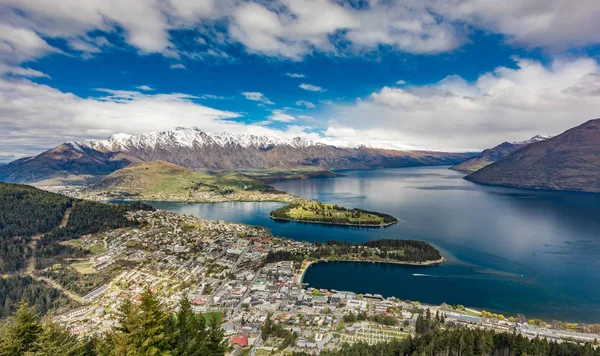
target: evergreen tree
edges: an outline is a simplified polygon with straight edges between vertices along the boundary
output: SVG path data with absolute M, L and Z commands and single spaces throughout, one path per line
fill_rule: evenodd
M 35 342 L 35 356 L 53 356 L 57 355 L 66 356 L 77 356 L 86 354 L 86 342 L 80 339 L 76 336 L 72 334 L 66 329 L 58 324 L 54 323 L 49 319 L 42 324 L 42 331 L 37 338 Z
M 209 351 L 209 355 L 216 356 L 221 356 L 225 354 L 227 347 L 227 341 L 224 340 L 225 335 L 224 331 L 220 326 L 216 316 L 213 316 L 208 330 L 207 341 L 207 348 Z
M 40 319 L 39 315 L 35 313 L 33 309 L 29 307 L 23 302 L 21 302 L 15 316 L 11 318 L 3 329 L 0 338 L 0 355 L 21 355 L 34 350 L 35 344 L 42 330 Z
M 133 342 L 136 348 L 141 355 L 169 355 L 173 345 L 173 336 L 168 327 L 168 320 L 169 316 L 163 308 L 159 300 L 151 291 L 148 286 L 141 295 L 141 303 L 139 309 L 139 326 L 133 334 Z
M 176 344 L 178 355 L 184 356 L 207 355 L 209 354 L 208 350 L 207 335 L 204 317 L 193 313 L 190 302 L 186 294 L 184 295 L 179 302 L 179 309 L 175 316 L 175 330 Z
M 135 350 L 134 338 L 139 328 L 138 308 L 133 304 L 131 300 L 127 298 L 119 305 L 117 315 L 118 325 L 115 329 L 115 333 L 109 334 L 104 342 L 100 342 L 98 348 L 102 350 L 102 354 L 126 355 L 135 354 L 136 348 Z

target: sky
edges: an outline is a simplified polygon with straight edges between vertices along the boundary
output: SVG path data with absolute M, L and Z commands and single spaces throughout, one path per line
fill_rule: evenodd
M 104 139 L 115 133 L 135 134 L 184 126 L 208 131 L 306 137 L 339 146 L 458 151 L 478 151 L 506 141 L 522 141 L 538 134 L 554 135 L 600 115 L 600 1 L 594 0 L 397 0 L 136 0 L 0 0 L 0 163 L 39 153 L 68 140 Z

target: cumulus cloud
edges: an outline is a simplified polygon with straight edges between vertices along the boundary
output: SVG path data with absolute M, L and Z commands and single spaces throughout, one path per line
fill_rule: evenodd
M 322 92 L 326 90 L 324 88 L 315 85 L 303 83 L 304 84 L 300 84 L 299 87 L 304 90 L 318 92 Z
M 247 100 L 256 101 L 260 102 L 267 105 L 273 105 L 274 103 L 266 97 L 263 93 L 257 92 L 243 92 L 242 94 Z
M 184 69 L 186 68 L 183 64 L 177 63 L 179 64 L 174 64 L 170 65 L 170 68 L 173 69 Z
M 60 53 L 61 51 L 50 45 L 34 31 L 28 28 L 12 26 L 8 24 L 0 22 L 0 61 L 9 65 L 17 65 L 23 62 L 36 59 L 51 53 Z M 0 10 L 3 8 L 0 5 Z
M 0 84 L 0 128 L 3 133 L 3 139 L 0 145 L 0 151 L 15 157 L 39 153 L 41 149 L 49 148 L 67 140 L 74 140 L 87 138 L 94 139 L 104 138 L 116 132 L 139 133 L 151 130 L 169 129 L 175 126 L 197 126 L 209 130 L 222 130 L 229 129 L 241 131 L 241 125 L 227 120 L 240 117 L 238 113 L 214 109 L 197 103 L 194 96 L 179 93 L 165 94 L 148 94 L 147 92 L 104 89 L 98 89 L 107 95 L 96 98 L 84 98 L 24 79 L 12 78 L 2 78 Z
M 8 161 L 25 156 L 34 155 L 66 141 L 89 139 L 103 139 L 115 133 L 126 133 L 135 134 L 158 130 L 167 130 L 177 126 L 199 127 L 208 132 L 218 132 L 249 133 L 259 135 L 273 135 L 285 137 L 293 137 L 300 135 L 315 139 L 320 138 L 315 134 L 306 133 L 309 128 L 295 125 L 282 130 L 277 130 L 253 124 L 245 124 L 234 120 L 241 117 L 239 113 L 214 109 L 198 103 L 195 96 L 180 93 L 158 94 L 132 90 L 97 89 L 104 96 L 84 98 L 21 78 L 0 78 L 0 130 L 3 134 L 0 143 L 0 161 Z M 280 110 L 274 110 L 269 119 L 287 123 L 296 119 Z
M 515 58 L 517 68 L 498 67 L 494 71 L 482 74 L 475 82 L 468 82 L 459 76 L 450 76 L 432 85 L 396 87 L 386 87 L 351 105 L 337 105 L 330 115 L 335 118 L 328 125 L 327 136 L 333 139 L 347 139 L 351 137 L 371 137 L 373 145 L 377 141 L 386 147 L 386 141 L 398 141 L 411 146 L 435 149 L 477 150 L 496 145 L 503 141 L 517 141 L 526 139 L 537 134 L 556 134 L 590 119 L 598 117 L 600 112 L 600 67 L 595 60 L 588 58 L 557 60 L 546 66 L 537 61 Z
M 575 0 L 567 2 L 562 0 L 534 0 L 494 2 L 483 0 L 453 0 L 449 1 L 435 1 L 434 10 L 447 19 L 466 22 L 476 27 L 505 35 L 510 42 L 531 47 L 542 47 L 554 50 L 579 47 L 600 43 L 600 23 L 598 19 L 600 15 L 600 2 L 593 0 Z
M 303 100 L 300 100 L 295 103 L 298 106 L 303 106 L 310 109 L 315 108 L 317 107 L 311 102 Z
M 244 1 L 240 0 L 143 0 L 139 1 L 71 0 L 4 0 L 0 5 L 0 39 L 2 44 L 0 55 L 5 56 L 6 52 L 18 62 L 57 51 L 45 39 L 63 39 L 72 50 L 88 55 L 100 52 L 109 45 L 106 32 L 119 37 L 142 54 L 157 53 L 176 58 L 183 55 L 198 59 L 217 58 L 229 58 L 224 48 L 229 45 L 239 43 L 250 53 L 299 60 L 314 53 L 338 55 L 376 51 L 383 47 L 410 53 L 431 54 L 451 51 L 466 43 L 472 28 L 502 34 L 513 43 L 530 47 L 555 48 L 576 48 L 600 43 L 599 3 L 594 0 L 528 0 L 494 3 L 484 0 L 361 1 L 305 0 Z M 203 35 L 196 40 L 202 50 L 189 51 L 178 48 L 172 36 L 179 31 L 188 31 Z
M 142 86 L 138 86 L 135 88 L 145 91 L 150 91 L 154 90 L 153 88 L 147 85 L 140 85 Z

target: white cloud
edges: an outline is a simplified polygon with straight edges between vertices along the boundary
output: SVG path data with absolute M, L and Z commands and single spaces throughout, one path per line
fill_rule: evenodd
M 310 108 L 314 108 L 316 107 L 312 102 L 301 100 L 300 100 L 295 103 L 298 106 L 303 106 L 310 109 Z
M 154 90 L 153 88 L 147 85 L 140 85 L 142 86 L 138 86 L 135 88 L 145 91 L 150 91 Z
M 179 63 L 175 64 L 170 65 L 170 68 L 173 69 L 183 69 L 187 68 L 182 64 Z
M 575 48 L 600 43 L 600 23 L 598 19 L 600 15 L 600 2 L 593 0 L 575 0 L 571 1 L 557 0 L 536 0 L 495 2 L 483 0 L 453 0 L 449 1 L 435 1 L 434 10 L 441 15 L 450 20 L 464 21 L 479 28 L 486 29 L 507 36 L 508 40 L 516 44 L 534 47 L 546 47 L 552 49 L 560 49 Z
M 299 87 L 304 90 L 310 91 L 321 92 L 326 91 L 323 88 L 315 85 L 303 83 L 304 84 L 300 84 Z
M 419 0 L 395 1 L 275 0 L 271 1 L 213 0 L 194 1 L 188 0 L 142 0 L 138 1 L 74 0 L 3 0 L 1 4 L 0 55 L 5 56 L 9 52 L 14 64 L 29 58 L 36 58 L 56 51 L 44 39 L 63 39 L 74 50 L 87 56 L 101 51 L 109 45 L 107 37 L 97 34 L 104 32 L 119 36 L 141 54 L 157 53 L 176 58 L 181 54 L 199 59 L 230 59 L 224 48 L 233 43 L 241 43 L 249 53 L 299 60 L 314 53 L 333 55 L 360 54 L 371 51 L 377 51 L 382 47 L 415 54 L 431 54 L 452 51 L 468 41 L 468 34 L 474 29 L 502 34 L 511 42 L 518 45 L 556 49 L 579 48 L 600 43 L 599 1 L 593 0 L 525 0 L 494 3 L 486 0 Z M 170 36 L 179 30 L 189 30 L 202 35 L 197 41 L 201 48 L 196 52 L 189 52 L 177 47 Z
M 0 22 L 0 61 L 12 65 L 16 65 L 22 62 L 36 59 L 51 53 L 60 53 L 59 50 L 51 46 L 35 32 L 28 28 L 12 26 L 8 24 Z
M 21 78 L 0 78 L 0 130 L 3 134 L 0 144 L 0 161 L 7 161 L 30 155 L 34 155 L 66 141 L 89 139 L 103 139 L 115 133 L 121 132 L 135 134 L 159 130 L 167 130 L 177 126 L 198 127 L 208 132 L 218 132 L 249 133 L 257 135 L 275 135 L 285 137 L 305 136 L 315 140 L 319 138 L 314 134 L 305 134 L 307 127 L 291 126 L 284 130 L 276 130 L 254 124 L 245 124 L 232 120 L 242 116 L 238 113 L 214 109 L 197 103 L 197 97 L 181 93 L 161 94 L 152 94 L 142 91 L 97 89 L 107 95 L 96 98 L 84 98 Z M 270 119 L 282 122 L 294 121 L 292 116 L 276 110 Z
M 7 65 L 1 62 L 0 63 L 0 75 L 14 75 L 23 77 L 36 78 L 50 78 L 50 76 L 44 73 L 30 68 L 24 67 L 19 67 Z
M 306 76 L 306 75 L 299 73 L 285 73 L 286 76 L 294 78 L 305 78 Z
M 373 93 L 365 100 L 359 100 L 353 105 L 338 105 L 329 115 L 334 118 L 329 124 L 327 135 L 333 139 L 363 136 L 370 139 L 372 144 L 380 142 L 384 147 L 395 141 L 410 146 L 438 149 L 467 150 L 476 150 L 494 146 L 503 141 L 519 141 L 538 134 L 556 134 L 590 119 L 598 117 L 600 112 L 600 67 L 595 60 L 588 58 L 557 60 L 547 67 L 536 61 L 515 58 L 518 68 L 499 67 L 492 72 L 484 73 L 474 82 L 468 82 L 458 76 L 450 76 L 433 85 L 401 87 L 385 87 Z
M 209 94 L 202 94 L 200 97 L 200 99 L 204 99 L 219 100 L 226 99 L 225 97 L 217 95 Z
M 273 105 L 274 103 L 267 98 L 263 93 L 257 92 L 243 92 L 242 95 L 248 100 L 261 102 L 261 103 L 269 105 Z
M 399 85 L 403 85 L 407 84 L 407 82 L 403 80 L 397 80 L 395 84 Z
M 287 114 L 281 110 L 273 110 L 272 114 L 269 117 L 270 120 L 281 122 L 285 122 L 287 123 L 292 122 L 296 120 L 292 115 Z

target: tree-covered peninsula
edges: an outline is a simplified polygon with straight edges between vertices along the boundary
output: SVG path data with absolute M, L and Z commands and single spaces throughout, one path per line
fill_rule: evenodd
M 428 243 L 422 241 L 412 240 L 390 239 L 381 239 L 360 243 L 356 243 L 341 241 L 328 241 L 324 244 L 320 243 L 315 243 L 313 247 L 309 250 L 302 252 L 278 251 L 269 253 L 266 262 L 286 261 L 290 260 L 300 262 L 304 260 L 337 261 L 356 261 L 383 262 L 407 264 L 417 264 L 421 265 L 430 264 L 436 264 L 444 261 L 443 257 L 437 249 Z
M 379 227 L 388 226 L 398 222 L 396 218 L 387 214 L 357 209 L 350 209 L 334 204 L 328 204 L 317 201 L 307 201 L 303 202 L 292 203 L 271 212 L 270 215 L 274 220 L 284 220 L 314 223 L 356 226 L 364 226 Z

